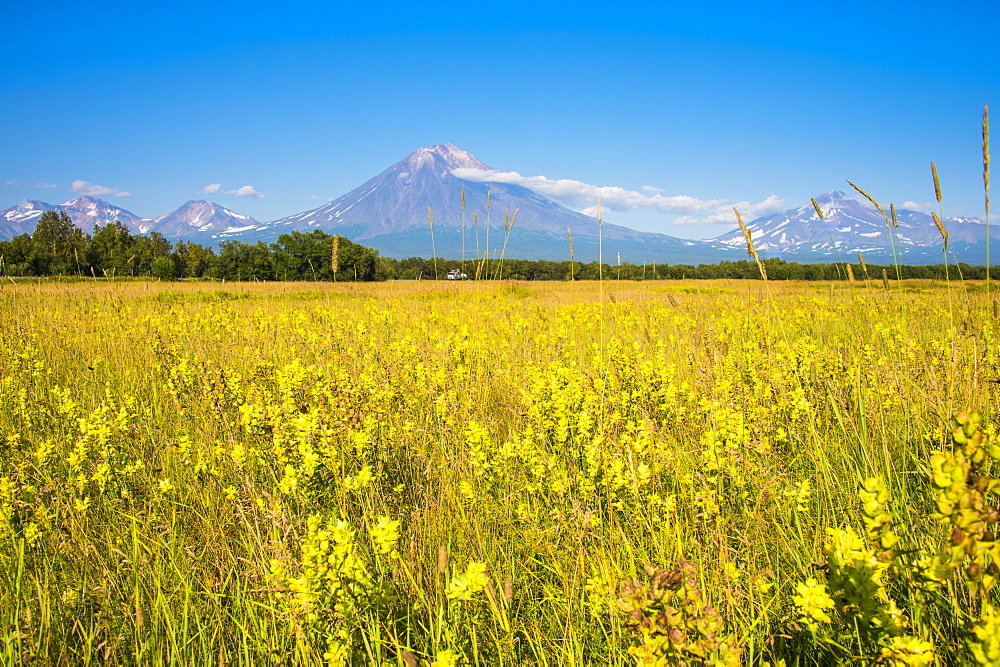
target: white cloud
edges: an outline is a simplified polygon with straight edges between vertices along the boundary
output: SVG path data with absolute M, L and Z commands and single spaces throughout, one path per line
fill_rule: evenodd
M 214 194 L 218 192 L 221 188 L 221 184 L 216 183 L 212 183 L 204 187 L 201 191 L 204 194 Z
M 640 188 L 648 194 L 615 186 L 597 186 L 570 179 L 553 180 L 542 176 L 525 177 L 515 172 L 502 172 L 462 168 L 451 170 L 455 176 L 464 180 L 480 182 L 499 182 L 519 185 L 567 205 L 579 208 L 582 213 L 593 217 L 597 215 L 596 201 L 600 198 L 603 211 L 631 211 L 643 209 L 681 216 L 672 221 L 674 225 L 697 224 L 737 224 L 732 208 L 736 206 L 746 221 L 783 211 L 787 208 L 787 200 L 772 195 L 760 202 L 727 202 L 723 200 L 705 200 L 685 195 L 666 196 L 661 188 L 645 185 Z
M 222 191 L 225 194 L 229 194 L 241 197 L 261 199 L 265 197 L 264 194 L 256 191 L 252 185 L 246 185 L 234 190 Z
M 715 200 L 703 200 L 685 195 L 665 196 L 661 194 L 646 194 L 633 190 L 627 190 L 618 186 L 598 186 L 570 179 L 550 179 L 544 176 L 523 176 L 516 172 L 505 172 L 481 170 L 469 168 L 452 169 L 455 176 L 464 180 L 480 182 L 495 182 L 519 185 L 570 206 L 593 205 L 600 198 L 603 210 L 618 211 L 628 211 L 643 209 L 676 214 L 686 214 L 713 208 L 722 202 Z
M 57 185 L 43 182 L 31 183 L 26 183 L 14 179 L 8 180 L 5 184 L 16 188 L 19 187 L 30 187 L 44 189 L 52 189 L 57 187 Z
M 899 208 L 902 210 L 909 210 L 927 212 L 935 211 L 937 208 L 937 203 L 926 203 L 922 204 L 912 201 L 905 201 Z
M 327 202 L 333 201 L 335 199 L 332 197 L 322 197 L 314 195 L 309 195 L 308 198 L 312 200 Z
M 72 182 L 71 191 L 81 195 L 92 196 L 101 196 L 108 195 L 116 197 L 129 197 L 131 193 L 129 192 L 94 184 L 81 180 L 76 180 Z
M 679 217 L 672 223 L 676 225 L 697 224 L 710 224 L 727 223 L 736 226 L 737 220 L 733 210 L 735 206 L 746 223 L 756 218 L 781 212 L 787 209 L 787 200 L 780 198 L 775 195 L 771 195 L 765 200 L 755 203 L 748 201 L 737 202 L 732 204 L 726 204 L 718 206 L 708 213 L 703 215 L 690 215 Z

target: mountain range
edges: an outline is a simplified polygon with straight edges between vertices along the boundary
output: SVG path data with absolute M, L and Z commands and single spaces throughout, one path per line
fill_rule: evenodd
M 84 232 L 117 219 L 135 234 L 158 232 L 169 239 L 216 245 L 227 240 L 271 242 L 287 232 L 320 229 L 378 249 L 382 254 L 394 257 L 431 256 L 432 238 L 428 206 L 433 216 L 433 246 L 438 256 L 453 258 L 500 254 L 515 258 L 562 260 L 569 259 L 568 229 L 572 233 L 574 257 L 579 261 L 594 261 L 603 250 L 604 262 L 624 261 L 681 264 L 712 263 L 746 258 L 745 241 L 739 228 L 714 239 L 695 241 L 608 224 L 572 210 L 517 184 L 461 179 L 455 172 L 493 171 L 470 154 L 450 144 L 419 149 L 345 195 L 315 209 L 263 223 L 209 201 L 188 201 L 170 214 L 147 219 L 98 199 L 81 195 L 58 206 L 27 199 L 0 213 L 0 239 L 31 232 L 45 210 L 64 211 Z M 881 213 L 871 205 L 836 190 L 815 198 L 824 215 L 821 220 L 811 203 L 749 222 L 756 249 L 764 255 L 805 262 L 849 261 L 859 252 L 872 262 L 892 261 L 893 247 L 903 263 L 940 263 L 943 242 L 931 216 L 917 211 L 897 210 L 898 228 L 887 224 Z M 955 256 L 968 263 L 983 263 L 985 224 L 974 218 L 945 218 Z M 1000 239 L 1000 229 L 990 235 Z
M 201 201 L 189 201 L 171 213 L 154 218 L 140 218 L 131 212 L 91 196 L 78 196 L 60 205 L 54 205 L 34 200 L 22 200 L 15 206 L 0 213 L 0 239 L 9 239 L 16 235 L 32 232 L 44 211 L 65 212 L 75 224 L 87 233 L 92 232 L 95 225 L 101 226 L 117 220 L 133 233 L 144 234 L 156 231 L 173 240 L 201 240 L 220 230 L 238 229 L 242 227 L 255 227 L 260 224 L 249 216 L 236 213 L 213 202 Z
M 821 220 L 811 202 L 785 212 L 759 218 L 748 223 L 755 247 L 763 255 L 804 262 L 850 261 L 860 253 L 869 261 L 890 264 L 893 260 L 893 246 L 900 259 L 909 264 L 942 262 L 943 239 L 931 215 L 913 210 L 896 210 L 895 220 L 879 211 L 868 202 L 856 199 L 841 191 L 832 191 L 815 198 L 823 216 Z M 976 265 L 985 261 L 985 224 L 975 217 L 949 217 L 941 220 L 949 236 L 949 252 L 962 261 Z M 746 248 L 742 231 L 736 229 L 714 240 L 733 247 Z M 993 227 L 990 233 L 991 238 L 1000 239 L 1000 229 Z

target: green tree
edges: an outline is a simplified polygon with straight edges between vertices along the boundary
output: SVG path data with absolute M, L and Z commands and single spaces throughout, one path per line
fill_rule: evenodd
M 338 252 L 338 258 L 339 270 L 336 274 L 336 281 L 372 281 L 376 279 L 376 271 L 377 259 L 379 255 L 377 250 L 351 242 L 345 238 L 340 237 Z
M 187 278 L 201 278 L 210 274 L 212 262 L 215 258 L 215 254 L 210 247 L 205 247 L 191 242 L 179 241 L 174 245 L 174 254 L 178 264 L 178 275 Z
M 280 235 L 275 243 L 271 244 L 271 248 L 275 277 L 280 280 L 332 280 L 334 276 L 331 266 L 331 257 L 333 237 L 320 230 L 314 230 L 307 233 L 297 231 Z M 343 249 L 349 242 L 341 238 L 339 248 Z
M 152 232 L 147 236 L 135 236 L 134 241 L 134 251 L 135 259 L 133 263 L 135 275 L 147 276 L 153 274 L 153 263 L 158 259 L 164 257 L 172 257 L 173 249 L 171 243 L 161 234 L 157 232 Z
M 46 211 L 40 218 L 32 235 L 32 263 L 36 275 L 64 275 L 80 272 L 80 266 L 85 257 L 87 241 L 83 231 L 76 227 L 65 212 Z
M 379 262 L 379 255 L 377 250 L 352 242 L 343 237 L 334 237 L 320 230 L 305 233 L 296 231 L 281 235 L 271 247 L 275 278 L 281 280 L 313 280 L 368 281 L 384 279 L 390 275 L 387 264 Z M 337 270 L 334 275 L 332 263 L 334 238 L 337 238 Z
M 25 233 L 14 237 L 11 241 L 0 242 L 0 256 L 2 260 L 0 264 L 0 275 L 10 275 L 17 276 L 34 274 L 31 261 L 32 255 L 32 243 L 31 236 Z
M 94 275 L 117 276 L 132 274 L 131 266 L 134 261 L 135 255 L 134 249 L 135 243 L 134 237 L 125 225 L 116 220 L 101 226 L 95 226 L 87 252 L 87 263 Z
M 151 272 L 154 277 L 164 281 L 172 281 L 176 279 L 177 275 L 177 267 L 174 259 L 170 256 L 160 256 L 153 261 L 151 267 Z
M 268 246 L 262 242 L 251 244 L 233 240 L 221 243 L 219 256 L 213 264 L 213 276 L 220 279 L 229 280 L 256 280 L 261 281 L 274 279 L 274 271 Z

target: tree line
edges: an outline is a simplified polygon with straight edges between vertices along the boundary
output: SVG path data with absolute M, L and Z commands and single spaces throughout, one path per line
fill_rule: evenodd
M 40 217 L 34 233 L 18 235 L 10 241 L 0 241 L 0 276 L 27 276 L 152 277 L 167 280 L 205 278 L 234 281 L 373 281 L 393 279 L 429 280 L 444 279 L 450 270 L 457 270 L 473 279 L 504 279 L 534 281 L 596 280 L 731 279 L 760 279 L 759 269 L 754 261 L 725 261 L 715 264 L 608 264 L 522 259 L 458 260 L 411 258 L 398 260 L 380 256 L 377 250 L 319 230 L 281 234 L 274 243 L 223 241 L 218 250 L 183 240 L 172 244 L 158 232 L 138 236 L 118 221 L 95 227 L 90 236 L 74 225 L 65 212 L 48 211 Z M 884 280 L 899 278 L 945 279 L 945 266 L 891 266 L 864 264 L 807 264 L 767 258 L 764 262 L 770 280 Z M 953 278 L 984 279 L 985 268 L 960 264 L 949 267 Z
M 180 241 L 172 245 L 162 234 L 136 235 L 118 221 L 95 227 L 91 236 L 74 225 L 66 213 L 50 211 L 42 214 L 33 233 L 16 236 L 10 241 L 0 241 L 0 275 L 20 276 L 154 277 L 164 280 L 207 278 L 238 281 L 307 280 L 371 281 L 393 277 L 385 273 L 385 258 L 379 257 L 378 251 L 320 231 L 283 233 L 274 243 L 248 243 L 234 240 L 222 242 L 218 251 L 192 242 Z

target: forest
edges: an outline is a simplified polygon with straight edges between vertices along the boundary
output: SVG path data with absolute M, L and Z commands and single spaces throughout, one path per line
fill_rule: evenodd
M 377 250 L 319 230 L 281 234 L 274 243 L 227 240 L 216 249 L 186 241 L 171 242 L 159 233 L 135 234 L 118 221 L 96 227 L 89 235 L 73 224 L 66 213 L 44 212 L 33 234 L 22 234 L 9 241 L 0 241 L 0 276 L 74 276 L 92 278 L 150 277 L 165 281 L 199 279 L 234 281 L 332 281 L 336 282 L 445 279 L 449 271 L 457 270 L 472 279 L 543 281 L 610 280 L 757 279 L 761 278 L 754 261 L 725 261 L 715 264 L 608 264 L 508 258 L 453 259 L 412 257 L 403 260 L 380 256 Z M 860 255 L 857 263 L 797 263 L 773 258 L 764 260 L 769 280 L 817 280 L 968 279 L 984 279 L 986 269 L 965 264 L 920 266 L 867 264 Z

